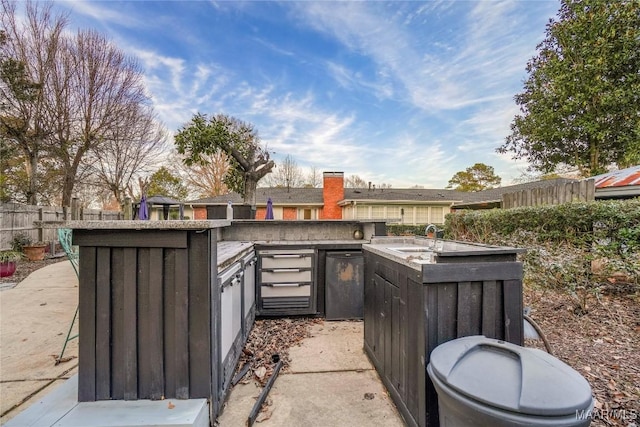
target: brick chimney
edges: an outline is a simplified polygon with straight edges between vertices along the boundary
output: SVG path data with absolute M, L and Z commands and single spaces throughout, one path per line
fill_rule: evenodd
M 338 202 L 344 199 L 344 172 L 323 172 L 323 197 L 324 205 L 322 213 L 322 219 L 342 219 L 342 208 L 338 206 Z

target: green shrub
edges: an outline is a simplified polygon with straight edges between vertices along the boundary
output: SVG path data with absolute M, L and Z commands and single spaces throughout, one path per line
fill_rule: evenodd
M 19 232 L 13 236 L 11 243 L 12 249 L 13 251 L 22 252 L 24 247 L 33 244 L 33 240 L 29 234 L 23 232 Z
M 387 235 L 392 236 L 412 236 L 416 235 L 423 236 L 425 235 L 425 225 L 411 225 L 391 224 L 387 224 L 386 229 Z
M 638 286 L 640 273 L 640 198 L 631 200 L 599 201 L 588 203 L 571 203 L 553 206 L 527 207 L 506 210 L 464 211 L 447 215 L 445 225 L 445 238 L 525 248 L 527 252 L 521 256 L 525 270 L 525 284 L 537 286 L 563 288 L 574 293 L 582 289 L 595 290 L 613 275 L 619 279 Z M 598 269 L 593 268 L 597 262 Z

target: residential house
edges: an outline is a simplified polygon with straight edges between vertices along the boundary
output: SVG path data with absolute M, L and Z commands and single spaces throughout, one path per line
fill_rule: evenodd
M 323 188 L 284 188 L 278 187 L 258 188 L 256 194 L 256 219 L 265 219 L 267 201 L 271 199 L 273 205 L 274 219 L 279 220 L 352 219 L 383 219 L 391 222 L 413 225 L 433 223 L 443 225 L 445 214 L 450 213 L 452 204 L 461 201 L 464 194 L 453 190 L 415 189 L 344 188 L 344 172 L 323 172 Z M 235 192 L 226 195 L 189 201 L 185 205 L 185 215 L 190 209 L 193 219 L 224 218 L 221 208 L 230 202 L 234 205 L 242 204 L 243 198 Z
M 343 172 L 324 172 L 322 188 L 258 188 L 256 195 L 256 219 L 265 219 L 267 201 L 271 198 L 275 220 L 358 219 L 382 219 L 388 222 L 410 225 L 443 224 L 446 214 L 462 209 L 483 209 L 502 208 L 503 196 L 529 190 L 549 190 L 570 185 L 584 187 L 585 180 L 559 178 L 506 186 L 475 192 L 465 192 L 443 189 L 345 188 Z M 587 196 L 588 201 L 594 199 L 635 197 L 640 195 L 640 166 L 592 177 L 595 182 L 595 197 L 592 185 Z M 243 199 L 238 193 L 231 193 L 226 195 L 195 200 L 185 203 L 185 215 L 195 219 L 225 218 L 227 202 L 237 207 L 242 205 Z

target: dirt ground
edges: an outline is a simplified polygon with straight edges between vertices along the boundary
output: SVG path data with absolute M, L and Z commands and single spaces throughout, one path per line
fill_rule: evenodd
M 589 295 L 586 301 L 586 311 L 578 309 L 574 299 L 565 292 L 553 290 L 525 290 L 524 304 L 532 309 L 530 316 L 541 328 L 551 346 L 553 354 L 578 371 L 589 381 L 596 400 L 592 426 L 618 426 L 635 427 L 640 426 L 640 291 L 614 284 L 597 295 Z M 0 278 L 0 288 L 14 286 L 34 271 L 52 263 L 63 261 L 65 256 L 38 261 L 19 261 L 16 273 L 11 277 Z M 305 335 L 306 326 L 292 322 L 297 332 L 288 336 L 288 340 L 296 341 Z M 526 345 L 545 349 L 542 341 L 528 341 Z
M 532 308 L 531 317 L 541 328 L 551 346 L 554 355 L 581 373 L 590 383 L 596 402 L 592 417 L 592 426 L 623 426 L 634 427 L 640 425 L 640 292 L 631 292 L 622 285 L 618 287 L 613 286 L 598 295 L 591 295 L 587 298 L 586 313 L 578 307 L 574 300 L 565 292 L 549 290 L 525 290 L 524 305 Z M 540 341 L 532 342 L 527 340 L 527 345 L 544 348 Z

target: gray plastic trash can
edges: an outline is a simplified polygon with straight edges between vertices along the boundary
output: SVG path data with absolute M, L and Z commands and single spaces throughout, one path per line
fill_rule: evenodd
M 573 426 L 588 426 L 591 420 L 589 416 L 593 407 L 593 400 L 589 383 L 576 371 L 558 359 L 540 350 L 522 347 L 506 342 L 479 336 L 472 336 L 445 342 L 432 351 L 427 371 L 437 391 L 440 426 L 552 426 L 556 427 Z

